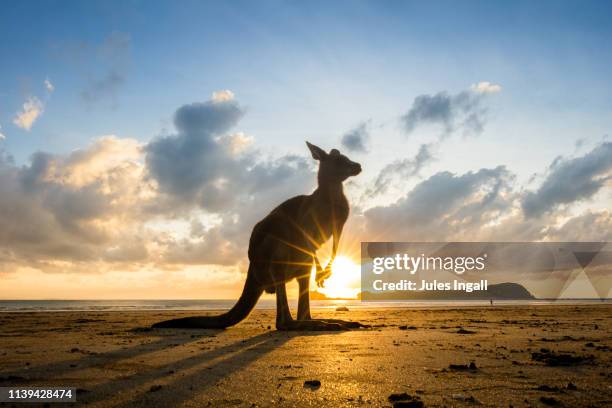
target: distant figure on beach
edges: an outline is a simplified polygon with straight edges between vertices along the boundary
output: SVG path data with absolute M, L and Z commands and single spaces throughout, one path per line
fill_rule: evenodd
M 268 293 L 276 293 L 276 329 L 281 330 L 340 330 L 363 327 L 361 323 L 332 319 L 312 319 L 309 302 L 309 284 L 312 265 L 316 265 L 316 282 L 320 287 L 331 274 L 331 267 L 336 255 L 342 231 L 349 214 L 349 203 L 343 192 L 343 181 L 362 172 L 361 165 L 352 161 L 335 149 L 328 152 L 306 141 L 313 158 L 319 162 L 318 187 L 312 194 L 296 196 L 284 202 L 277 207 L 254 227 L 250 239 L 248 253 L 250 263 L 243 291 L 235 306 L 227 312 L 216 316 L 198 316 L 175 319 L 153 324 L 154 328 L 225 328 L 236 324 L 247 317 L 264 291 Z M 298 279 L 299 293 L 297 320 L 293 319 L 288 304 L 285 284 L 293 279 Z M 333 236 L 332 257 L 324 269 L 319 262 L 316 251 Z

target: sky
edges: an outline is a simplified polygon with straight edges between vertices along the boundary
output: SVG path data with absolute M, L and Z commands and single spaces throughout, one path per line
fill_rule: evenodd
M 246 250 L 251 227 L 284 199 L 316 188 L 316 165 L 306 150 L 305 139 L 326 149 L 337 148 L 362 165 L 364 172 L 345 185 L 353 209 L 340 251 L 347 260 L 359 261 L 359 241 L 462 240 L 523 241 L 611 240 L 612 236 L 612 139 L 612 56 L 610 52 L 612 5 L 608 2 L 540 2 L 272 1 L 184 2 L 158 1 L 4 1 L 0 9 L 0 247 L 0 299 L 91 298 L 233 298 L 240 293 L 246 267 Z M 358 269 L 351 268 L 352 284 L 359 284 Z

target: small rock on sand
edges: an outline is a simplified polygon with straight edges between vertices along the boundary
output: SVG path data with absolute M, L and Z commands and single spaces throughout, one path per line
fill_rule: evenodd
M 567 353 L 557 353 L 553 351 L 546 349 L 541 349 L 540 352 L 532 353 L 531 360 L 542 362 L 549 366 L 573 366 L 593 362 L 595 358 L 591 355 L 586 356 L 574 355 Z
M 306 380 L 304 383 L 304 388 L 307 388 L 313 390 L 313 391 L 318 389 L 321 387 L 321 383 L 320 380 Z
M 478 405 L 482 404 L 477 399 L 472 396 L 466 396 L 462 394 L 452 394 L 451 397 L 453 399 L 477 405 Z
M 345 306 L 338 306 L 336 309 L 336 311 L 344 312 L 348 312 L 350 310 Z
M 457 331 L 457 334 L 474 334 L 477 332 L 469 330 L 468 330 L 461 328 Z
M 469 365 L 463 364 L 450 364 L 449 367 L 450 370 L 459 371 L 474 371 L 478 370 L 477 366 L 476 366 L 475 362 L 470 362 L 470 364 Z
M 404 392 L 402 393 L 397 393 L 389 395 L 388 401 L 392 403 L 394 408 L 422 408 L 425 406 L 418 396 L 412 396 Z
M 561 406 L 561 402 L 555 398 L 553 397 L 548 397 L 542 396 L 539 401 L 546 405 L 551 406 Z

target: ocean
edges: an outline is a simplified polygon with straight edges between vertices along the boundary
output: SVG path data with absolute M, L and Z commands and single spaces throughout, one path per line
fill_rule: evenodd
M 0 300 L 0 312 L 49 312 L 72 311 L 161 311 L 174 310 L 178 311 L 187 310 L 199 311 L 218 310 L 227 310 L 234 305 L 235 299 L 229 300 Z M 446 308 L 450 307 L 455 308 L 482 306 L 490 306 L 489 300 L 467 301 L 371 301 L 349 300 L 311 300 L 311 308 L 335 308 L 339 306 L 345 306 L 349 308 L 413 307 L 420 308 L 441 307 Z M 597 304 L 610 304 L 610 299 L 560 299 L 558 300 L 496 300 L 493 305 L 522 305 Z M 271 298 L 259 299 L 256 309 L 275 309 L 275 299 Z M 289 301 L 291 307 L 297 308 L 297 299 Z

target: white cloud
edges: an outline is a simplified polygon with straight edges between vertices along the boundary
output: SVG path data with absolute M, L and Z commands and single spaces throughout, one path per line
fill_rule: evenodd
M 212 98 L 211 96 L 212 101 L 217 102 L 224 102 L 233 100 L 235 95 L 232 91 L 228 90 L 219 90 L 221 91 L 216 91 L 212 93 Z
M 1 125 L 0 128 L 0 140 L 4 140 L 6 138 L 5 136 L 1 131 Z
M 51 81 L 47 78 L 44 82 L 45 87 L 48 92 L 51 93 L 55 90 L 55 87 Z
M 31 96 L 24 103 L 22 107 L 22 111 L 18 112 L 12 122 L 17 126 L 21 128 L 29 131 L 36 120 L 44 111 L 44 105 L 42 101 L 35 96 Z
M 227 148 L 232 155 L 238 155 L 248 149 L 252 145 L 254 141 L 254 137 L 246 134 L 242 132 L 236 132 L 236 133 L 220 137 L 218 140 L 221 143 Z
M 471 88 L 474 92 L 482 94 L 493 93 L 497 93 L 501 91 L 502 89 L 501 85 L 491 83 L 491 82 L 486 81 L 482 81 L 480 82 L 472 85 Z

